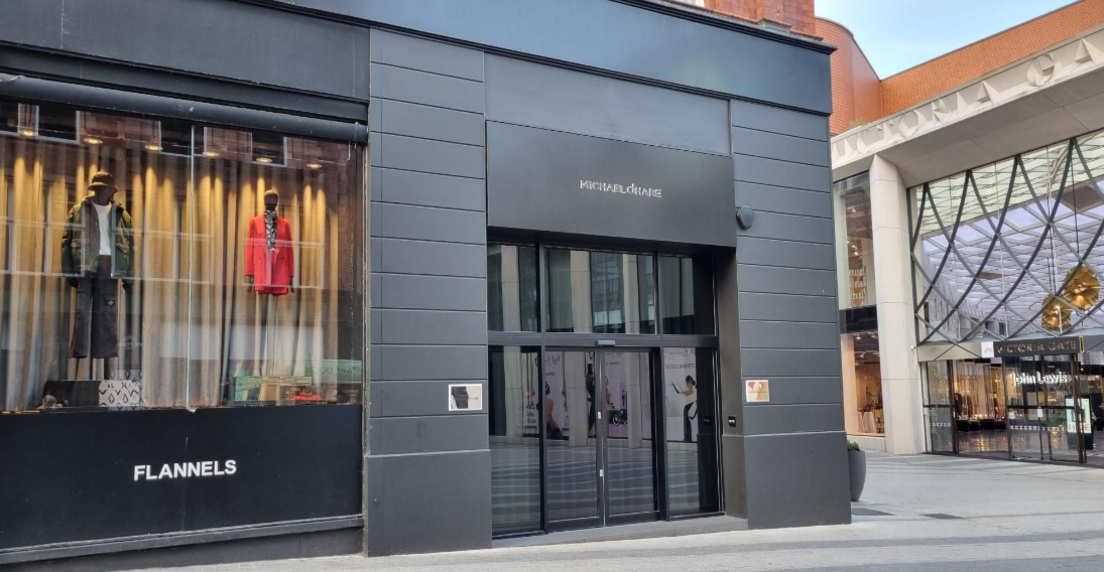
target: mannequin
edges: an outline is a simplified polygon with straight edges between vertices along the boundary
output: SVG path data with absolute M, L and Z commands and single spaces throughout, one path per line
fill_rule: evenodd
M 289 221 L 278 216 L 279 194 L 274 190 L 267 190 L 263 196 L 265 212 L 250 220 L 246 249 L 245 272 L 249 284 L 248 291 L 264 295 L 279 296 L 295 292 L 292 283 L 295 269 L 294 248 L 291 239 L 291 229 Z
M 70 286 L 77 289 L 76 315 L 70 354 L 72 358 L 106 359 L 118 356 L 118 288 L 121 281 L 124 292 L 129 292 L 134 279 L 134 258 L 135 248 L 131 218 L 123 206 L 112 199 L 117 191 L 112 174 L 98 171 L 87 188 L 92 193 L 70 210 L 62 240 L 62 269 Z

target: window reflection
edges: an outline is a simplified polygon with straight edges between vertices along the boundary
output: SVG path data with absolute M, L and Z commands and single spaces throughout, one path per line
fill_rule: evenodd
M 851 308 L 873 305 L 877 302 L 874 275 L 873 241 L 869 173 L 862 173 L 833 184 L 833 191 L 841 213 L 840 218 L 844 221 L 843 240 L 837 240 L 839 268 L 847 268 L 846 278 L 848 284 L 840 290 L 846 294 L 840 296 L 841 308 Z
M 659 256 L 660 291 L 662 298 L 661 310 L 663 315 L 663 334 L 691 334 L 706 335 L 714 333 L 713 287 L 712 280 L 712 266 L 710 257 L 689 257 Z
M 539 350 L 534 348 L 507 347 L 490 347 L 488 408 L 491 461 L 492 530 L 495 535 L 509 534 L 539 530 L 541 525 L 540 490 L 540 460 L 539 419 L 542 395 L 539 367 Z
M 550 248 L 547 252 L 549 313 L 549 332 L 654 334 L 655 330 L 655 312 L 653 259 L 651 255 L 570 250 Z
M 538 331 L 538 306 L 537 249 L 533 246 L 520 246 L 497 244 L 489 244 L 487 248 L 488 326 L 490 331 Z

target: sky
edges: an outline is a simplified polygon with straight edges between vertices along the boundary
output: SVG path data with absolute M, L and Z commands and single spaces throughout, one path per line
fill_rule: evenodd
M 849 29 L 880 78 L 884 78 L 1063 6 L 1070 4 L 1073 0 L 815 0 L 816 15 L 840 23 Z

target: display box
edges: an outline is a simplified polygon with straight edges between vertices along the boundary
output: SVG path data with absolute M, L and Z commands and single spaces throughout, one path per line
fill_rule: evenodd
M 239 376 L 234 378 L 234 396 L 232 405 L 289 405 L 304 401 L 317 401 L 321 399 L 309 399 L 313 394 L 309 395 L 307 399 L 302 399 L 303 395 L 313 385 L 310 377 L 286 376 Z

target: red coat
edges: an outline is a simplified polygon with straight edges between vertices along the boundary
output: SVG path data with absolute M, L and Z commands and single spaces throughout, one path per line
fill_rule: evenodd
M 276 217 L 276 235 L 275 248 L 270 251 L 267 244 L 265 221 L 263 214 L 250 219 L 246 248 L 245 275 L 254 278 L 254 287 L 257 293 L 277 296 L 287 294 L 295 271 L 294 251 L 289 220 L 280 217 Z

